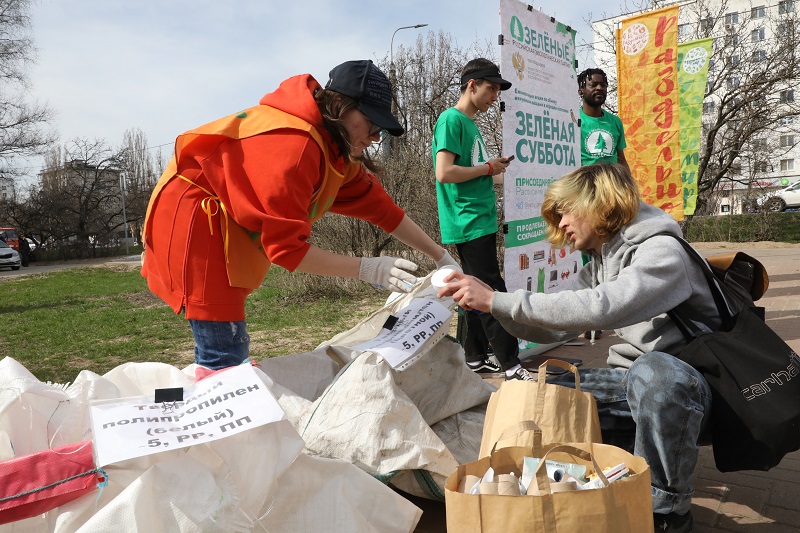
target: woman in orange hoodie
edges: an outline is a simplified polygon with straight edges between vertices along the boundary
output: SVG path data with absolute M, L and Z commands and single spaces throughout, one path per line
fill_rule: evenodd
M 329 211 L 366 220 L 433 259 L 437 267 L 456 264 L 452 257 L 399 208 L 370 171 L 373 167 L 363 152 L 385 131 L 397 137 L 405 131 L 391 112 L 392 91 L 388 79 L 370 60 L 344 62 L 332 70 L 325 89 L 309 74 L 288 78 L 276 91 L 263 96 L 259 105 L 185 133 L 176 139 L 175 154 L 152 194 L 145 222 L 143 275 L 152 291 L 189 320 L 195 339 L 195 360 L 203 372 L 237 365 L 249 359 L 249 345 L 244 312 L 245 297 L 261 284 L 270 264 L 320 275 L 356 278 L 397 291 L 408 292 L 416 278 L 408 272 L 418 268 L 413 262 L 393 257 L 351 257 L 332 253 L 307 243 L 313 222 Z

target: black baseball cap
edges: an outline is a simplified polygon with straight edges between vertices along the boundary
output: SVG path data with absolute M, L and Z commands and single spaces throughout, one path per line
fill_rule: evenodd
M 478 70 L 462 75 L 461 80 L 462 85 L 473 79 L 478 80 L 480 79 L 499 84 L 502 91 L 508 90 L 512 85 L 512 83 L 502 78 L 498 67 L 495 66 Z
M 343 63 L 333 68 L 329 74 L 330 78 L 325 88 L 352 98 L 357 102 L 359 110 L 365 114 L 373 124 L 387 131 L 394 136 L 399 136 L 404 133 L 404 129 L 391 112 L 392 102 L 392 90 L 390 82 L 384 73 L 369 60 L 355 60 Z

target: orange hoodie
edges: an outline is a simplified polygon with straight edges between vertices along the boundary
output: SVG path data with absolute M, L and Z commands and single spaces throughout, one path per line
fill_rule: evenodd
M 327 150 L 329 162 L 336 172 L 329 172 L 329 180 L 339 178 L 330 191 L 332 203 L 321 200 L 319 209 L 313 201 L 325 177 L 326 165 L 323 151 L 309 132 L 291 128 L 276 129 L 247 136 L 206 133 L 215 123 L 193 131 L 202 133 L 184 140 L 175 162 L 162 177 L 163 186 L 156 188 L 151 199 L 145 231 L 145 259 L 142 272 L 151 290 L 165 301 L 178 313 L 183 309 L 187 319 L 226 321 L 244 320 L 244 301 L 252 288 L 230 286 L 225 247 L 225 213 L 254 238 L 259 238 L 267 260 L 293 272 L 307 252 L 312 222 L 326 210 L 366 220 L 388 232 L 396 228 L 404 215 L 373 175 L 362 169 L 348 168 L 324 127 L 312 93 L 321 86 L 308 74 L 285 80 L 276 91 L 264 96 L 257 107 L 247 111 L 252 115 L 262 111 L 262 106 L 270 106 L 295 116 L 314 126 Z M 229 243 L 228 258 L 243 254 Z M 216 201 L 208 204 L 209 192 L 214 194 Z M 354 177 L 343 180 L 337 173 Z

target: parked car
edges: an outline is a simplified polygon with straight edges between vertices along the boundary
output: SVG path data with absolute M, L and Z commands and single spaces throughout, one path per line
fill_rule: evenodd
M 794 184 L 778 191 L 772 192 L 759 199 L 759 204 L 764 210 L 777 212 L 786 210 L 788 208 L 800 208 L 800 180 Z
M 0 240 L 6 242 L 9 246 L 15 250 L 18 250 L 18 236 L 17 232 L 15 228 L 7 227 L 0 227 Z
M 17 251 L 12 248 L 5 242 L 0 240 L 0 268 L 9 267 L 13 270 L 19 270 L 21 266 L 21 259 Z

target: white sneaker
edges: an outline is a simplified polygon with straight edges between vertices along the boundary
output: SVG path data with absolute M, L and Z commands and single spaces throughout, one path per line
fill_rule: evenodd
M 506 381 L 516 380 L 531 381 L 536 381 L 532 375 L 524 368 L 520 366 L 514 373 L 510 375 L 506 374 Z
M 468 363 L 468 367 L 474 372 L 478 374 L 497 374 L 503 372 L 501 368 L 497 365 L 493 363 L 490 359 L 486 359 L 476 364 Z

